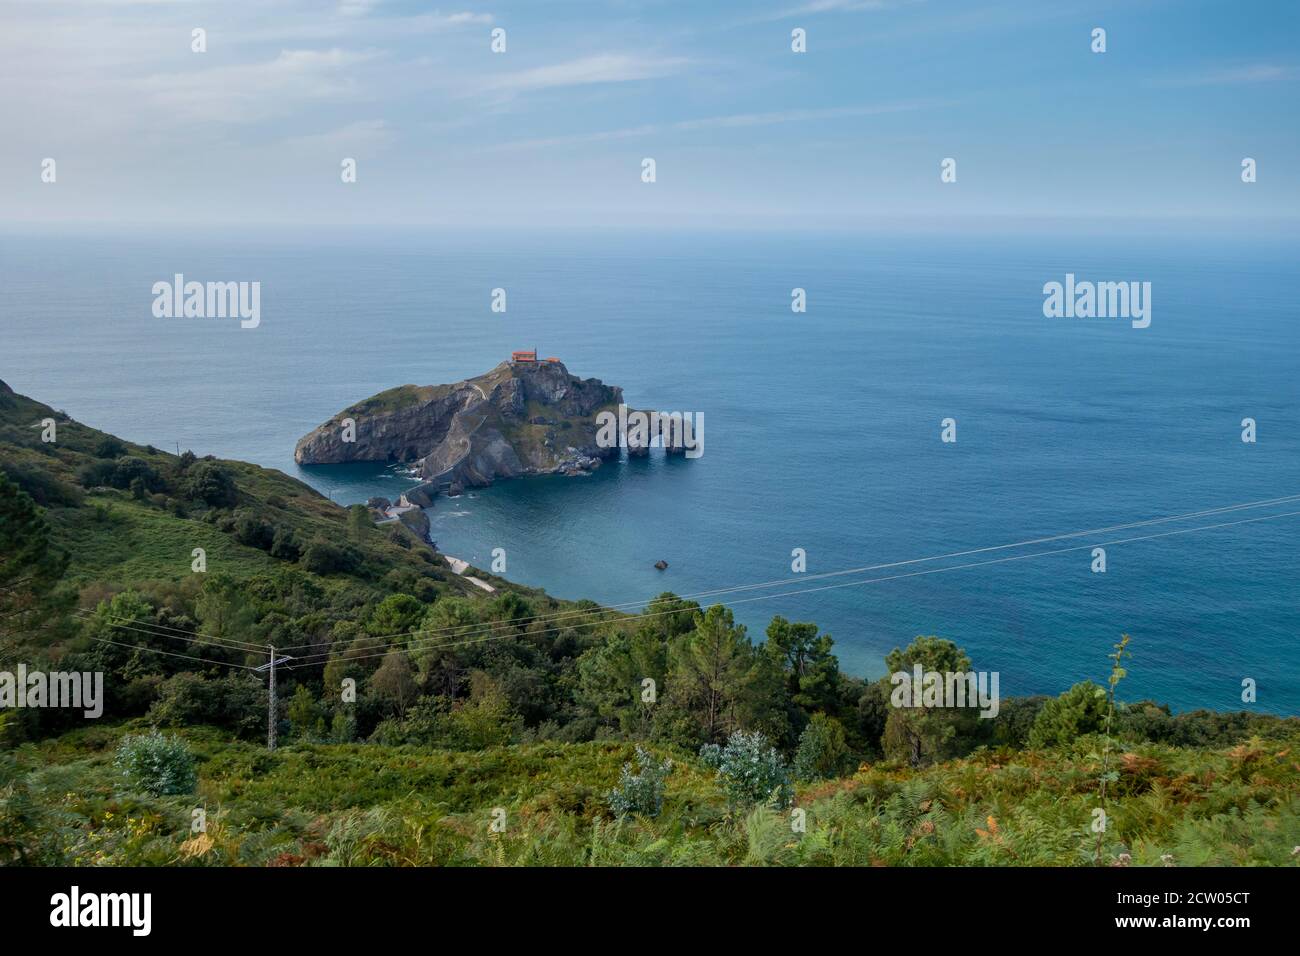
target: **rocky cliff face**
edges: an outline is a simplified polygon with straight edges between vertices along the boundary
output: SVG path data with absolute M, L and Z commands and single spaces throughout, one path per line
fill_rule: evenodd
M 571 375 L 562 363 L 503 363 L 485 374 L 453 385 L 397 387 L 347 408 L 302 438 L 295 448 L 295 460 L 303 465 L 369 461 L 411 463 L 426 481 L 425 491 L 487 485 L 497 478 L 587 471 L 618 452 L 617 448 L 598 448 L 595 417 L 601 410 L 616 410 L 622 399 L 622 389 Z

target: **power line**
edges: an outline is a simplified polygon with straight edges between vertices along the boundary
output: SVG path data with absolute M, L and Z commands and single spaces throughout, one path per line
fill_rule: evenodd
M 143 624 L 149 627 L 182 635 L 189 639 L 226 646 L 234 647 L 238 645 L 260 653 L 266 646 L 231 638 L 217 638 L 199 634 L 195 632 L 147 621 L 139 621 L 138 619 L 87 611 L 79 608 L 76 613 L 88 619 L 96 619 L 103 618 L 119 621 L 126 621 Z M 169 636 L 164 633 L 157 636 Z
M 1300 500 L 1299 494 L 1209 509 L 1178 515 L 1147 519 L 1087 530 L 1071 532 L 1012 543 L 952 552 L 945 554 L 858 567 L 804 576 L 798 579 L 800 583 L 904 566 L 1046 543 L 1094 534 L 1098 534 L 1268 506 Z M 522 617 L 494 623 L 499 624 L 543 622 L 603 613 L 645 605 L 654 599 L 601 605 L 597 608 L 564 611 L 549 615 Z M 791 584 L 795 581 L 789 577 L 763 582 L 676 595 L 683 601 Z M 452 632 L 471 633 L 483 625 L 475 623 L 373 636 L 378 640 L 417 635 L 463 636 Z M 315 643 L 287 646 L 281 650 L 297 650 L 315 647 Z
M 155 637 L 166 639 L 186 641 L 250 653 L 260 653 L 262 649 L 255 645 L 241 646 L 221 643 L 220 641 L 209 639 L 202 635 L 181 631 L 185 636 L 157 632 L 145 628 L 154 627 L 164 627 L 160 625 L 153 625 L 148 622 L 139 622 L 133 619 L 107 616 L 106 622 L 107 626 L 137 631 Z M 76 616 L 86 621 L 93 621 L 105 619 L 93 614 L 77 611 Z M 120 624 L 113 621 L 132 621 L 134 624 Z M 145 626 L 133 626 L 140 623 Z
M 102 638 L 90 638 L 98 642 L 146 652 L 163 654 L 167 656 L 211 664 L 216 664 L 248 670 L 254 673 L 269 671 L 268 700 L 268 750 L 274 751 L 276 747 L 278 726 L 277 721 L 276 666 L 294 659 L 289 656 L 276 657 L 275 647 L 268 645 L 269 656 L 267 664 L 255 667 L 180 654 L 143 646 L 138 644 L 127 644 Z M 122 627 L 120 625 L 109 623 L 109 627 Z
M 136 644 L 130 644 L 108 640 L 107 638 L 92 637 L 91 640 L 98 642 L 146 652 L 155 653 L 210 664 L 220 665 L 250 670 L 255 669 L 246 665 L 191 656 L 180 654 Z
M 1067 539 L 1095 533 L 1149 526 L 1193 517 L 1227 513 L 1281 503 L 1300 499 L 1300 495 L 1290 495 L 1182 514 L 1125 523 L 1092 530 L 1066 533 L 1014 543 L 953 552 L 946 554 L 866 566 L 804 577 L 798 580 L 800 584 L 866 571 L 879 570 L 1002 550 L 1034 544 Z M 418 630 L 371 636 L 375 640 L 388 640 L 395 637 L 406 637 L 411 639 L 389 645 L 389 650 L 404 646 L 410 649 L 423 649 L 439 637 L 458 638 L 474 638 L 500 627 L 516 623 L 543 623 L 577 617 L 586 619 L 530 633 L 535 634 L 553 633 L 568 627 L 596 623 L 598 615 L 608 613 L 616 608 L 638 606 L 647 602 L 642 601 L 562 612 L 538 617 L 522 617 L 504 621 L 458 625 L 444 628 Z M 866 583 L 874 583 L 919 575 L 907 574 L 818 588 L 806 588 L 753 598 L 731 600 L 726 603 L 737 604 L 786 596 L 834 589 Z M 773 581 L 718 589 L 677 596 L 682 600 L 705 596 L 728 594 L 765 587 L 789 585 L 795 583 L 794 579 L 785 578 Z M 1288 516 L 1283 514 L 1237 522 L 1230 522 L 1198 528 L 1186 529 L 1155 535 L 1132 538 L 1106 544 L 1127 543 L 1178 534 Z M 1085 546 L 1024 555 L 1013 558 L 948 567 L 937 570 L 951 570 L 1000 563 L 1025 557 L 1032 557 L 1063 553 L 1095 546 L 1090 544 Z M 319 647 L 317 643 L 293 645 L 277 649 L 283 651 Z M 203 636 L 168 627 L 201 643 Z M 311 657 L 328 658 L 333 650 L 306 655 L 308 664 Z M 680 608 L 653 614 L 641 614 L 640 617 L 655 617 L 670 613 L 679 613 Z M 257 645 L 248 645 L 240 649 L 253 653 L 263 653 Z M 474 639 L 462 643 L 478 643 L 482 641 Z M 434 646 L 461 646 L 454 643 Z M 136 626 L 142 633 L 153 634 Z M 166 633 L 153 636 L 170 637 Z M 350 660 L 366 659 L 359 656 Z M 209 641 L 220 646 L 219 642 Z
M 1266 521 L 1279 518 L 1300 516 L 1300 511 L 1246 518 L 1193 528 L 1183 528 L 1151 534 L 1017 555 L 903 573 L 859 581 L 833 584 L 738 599 L 733 604 L 746 603 L 934 574 L 1074 552 L 1095 547 L 1106 547 Z M 278 664 L 288 664 L 292 657 L 277 657 L 277 648 L 267 645 L 268 664 L 257 667 L 175 653 L 136 644 L 127 644 L 102 638 L 91 638 L 97 642 L 204 663 L 244 669 L 255 673 L 265 670 L 269 672 L 268 704 L 268 749 L 274 750 L 277 736 L 276 691 L 275 671 Z M 522 635 L 500 634 L 483 636 L 476 639 L 416 648 L 413 644 L 426 642 L 408 642 L 407 651 L 428 649 L 435 650 L 510 637 L 533 637 L 565 628 L 558 627 Z M 385 656 L 399 646 L 394 645 L 379 653 L 339 658 L 349 662 Z M 641 619 L 679 612 L 675 610 L 640 615 Z M 304 661 L 297 666 L 328 663 L 328 660 Z M 127 625 L 108 623 L 110 627 L 138 630 Z M 329 658 L 330 653 L 309 656 Z
M 590 619 L 557 627 L 543 628 L 543 630 L 526 632 L 524 636 L 538 636 L 565 630 L 569 627 L 578 626 L 587 623 L 595 623 L 595 615 L 607 613 L 614 607 L 626 605 L 611 605 L 598 607 L 536 618 L 518 618 L 501 622 L 493 622 L 466 624 L 449 628 L 434 628 L 434 630 L 397 632 L 392 635 L 373 635 L 372 640 L 386 640 L 392 637 L 411 637 L 411 639 L 390 645 L 380 653 L 344 658 L 350 661 L 362 661 L 369 658 L 384 656 L 392 650 L 403 648 L 410 650 L 430 650 L 483 643 L 487 640 L 499 640 L 516 635 L 494 635 L 490 632 L 512 623 L 523 622 L 536 623 L 571 617 L 590 617 Z M 815 588 L 799 588 L 794 591 L 786 591 L 729 601 L 728 604 L 749 604 L 756 601 L 767 601 L 776 598 L 854 587 L 865 584 L 877 584 L 886 581 L 905 579 L 948 571 L 966 570 L 972 567 L 982 567 L 1022 560 L 1027 558 L 1048 557 L 1101 546 L 1109 546 L 1127 544 L 1138 541 L 1147 541 L 1159 538 L 1229 527 L 1240 524 L 1250 524 L 1272 519 L 1298 515 L 1300 511 L 1293 511 L 1272 515 L 1267 515 L 1192 528 L 1179 528 L 1174 531 L 1161 532 L 1154 535 L 1144 535 L 1103 542 L 1099 545 L 1090 544 L 1017 555 L 984 561 L 959 564 L 899 575 L 893 575 L 842 584 L 823 585 Z M 898 567 L 972 554 L 982 554 L 990 551 L 1003 550 L 1037 542 L 1058 541 L 1089 534 L 1091 531 L 1074 532 L 1006 545 L 994 545 L 987 548 L 970 549 L 926 558 L 914 558 L 907 561 L 892 562 L 841 571 L 834 571 L 801 579 L 800 584 L 813 580 L 832 578 L 858 571 L 885 570 L 885 568 Z M 1134 528 L 1180 520 L 1199 515 L 1219 514 L 1268 505 L 1300 498 L 1300 496 L 1284 496 L 1263 501 L 1251 502 L 1205 510 L 1184 515 L 1178 515 L 1149 519 L 1102 528 L 1101 531 L 1113 531 L 1113 529 Z M 740 585 L 736 588 L 728 588 L 679 596 L 680 600 L 719 593 L 733 593 L 761 587 L 770 587 L 775 584 L 787 585 L 795 582 L 791 579 L 783 579 L 765 584 Z M 299 658 L 298 666 L 307 666 L 326 661 L 335 653 L 331 649 Z M 666 611 L 657 611 L 653 614 L 644 613 L 631 616 L 638 619 L 657 618 L 667 614 L 680 614 L 681 608 Z M 162 633 L 157 633 L 127 624 L 110 624 L 110 627 L 121 627 L 158 637 L 171 637 Z M 310 648 L 319 644 L 301 644 L 278 648 L 277 653 L 295 649 Z M 443 636 L 459 639 L 464 636 L 467 640 L 455 640 L 450 643 L 436 644 L 432 642 Z M 249 648 L 235 648 L 231 645 L 229 649 L 247 650 L 247 653 L 265 653 L 252 644 Z M 191 634 L 191 639 L 203 644 L 203 637 Z M 183 633 L 191 633 L 174 628 L 168 628 Z M 449 633 L 452 631 L 461 631 L 461 633 Z M 314 662 L 312 658 L 321 658 Z M 430 635 L 421 637 L 415 635 Z
M 1176 530 L 1063 548 L 910 572 L 859 581 L 786 591 L 729 601 L 728 604 L 741 604 L 903 579 L 1073 552 L 1099 547 L 1107 547 L 1270 520 L 1300 515 L 1300 511 L 1250 518 L 1193 528 Z M 390 651 L 405 647 L 406 651 L 436 650 L 513 637 L 534 637 L 566 629 L 562 626 L 519 634 L 490 635 L 464 641 L 440 644 L 428 644 L 429 639 L 393 644 L 380 653 L 336 658 L 348 662 L 386 656 Z M 299 666 L 327 663 L 333 651 L 301 657 Z M 636 619 L 641 620 L 680 612 L 680 608 L 674 610 L 638 615 Z M 485 631 L 500 624 L 485 625 Z M 327 659 L 311 661 L 312 656 Z

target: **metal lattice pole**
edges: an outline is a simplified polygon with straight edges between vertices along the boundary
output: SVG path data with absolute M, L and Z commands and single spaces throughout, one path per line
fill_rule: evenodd
M 276 747 L 277 733 L 276 666 L 294 659 L 288 655 L 277 657 L 274 645 L 268 645 L 269 663 L 256 668 L 257 672 L 268 671 L 269 682 L 268 687 L 268 717 L 267 738 L 268 750 L 273 751 Z
M 276 732 L 277 728 L 276 711 L 276 664 L 274 647 L 270 645 L 269 650 L 270 656 L 269 679 L 268 716 L 268 750 L 273 751 L 276 745 Z

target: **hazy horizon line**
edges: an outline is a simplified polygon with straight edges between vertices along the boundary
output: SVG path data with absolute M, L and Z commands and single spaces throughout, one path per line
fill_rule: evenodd
M 16 235 L 155 230 L 191 230 L 197 238 L 205 231 L 271 230 L 280 234 L 309 230 L 318 238 L 320 230 L 357 231 L 387 230 L 418 232 L 452 229 L 475 235 L 611 234 L 666 233 L 712 235 L 761 232 L 766 236 L 785 234 L 796 236 L 824 235 L 941 234 L 946 230 L 953 234 L 1012 233 L 1137 230 L 1148 234 L 1174 228 L 1179 236 L 1207 237 L 1227 231 L 1234 235 L 1256 232 L 1269 237 L 1300 238 L 1300 217 L 1284 214 L 1228 217 L 1202 214 L 1176 215 L 1049 215 L 958 213 L 878 216 L 868 221 L 822 220 L 815 222 L 792 222 L 769 216 L 711 221 L 617 223 L 573 221 L 548 224 L 421 220 L 399 221 L 351 221 L 212 219 L 200 222 L 159 219 L 124 220 L 114 219 L 13 219 L 0 221 L 0 235 Z

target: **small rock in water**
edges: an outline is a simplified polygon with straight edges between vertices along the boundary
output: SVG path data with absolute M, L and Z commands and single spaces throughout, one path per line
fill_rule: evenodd
M 668 569 L 668 564 L 665 560 L 660 560 L 655 563 L 654 567 L 661 571 Z

